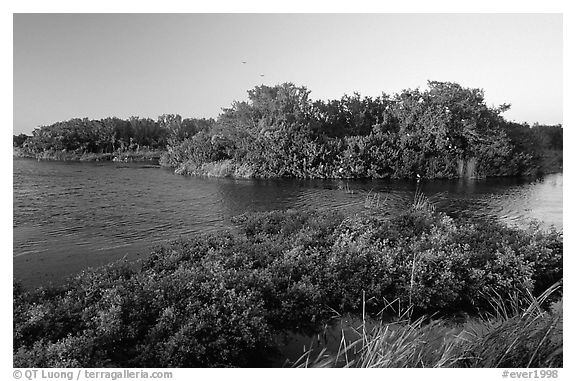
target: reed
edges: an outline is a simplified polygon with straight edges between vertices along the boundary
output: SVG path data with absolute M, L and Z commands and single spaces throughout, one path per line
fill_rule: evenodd
M 380 193 L 370 190 L 366 195 L 365 198 L 364 205 L 366 209 L 378 209 L 382 207 L 387 200 L 387 197 L 383 198 Z
M 418 211 L 422 211 L 435 212 L 436 208 L 430 198 L 426 196 L 418 186 L 415 191 L 413 202 L 411 206 L 412 209 Z
M 332 355 L 323 350 L 314 359 L 310 359 L 310 353 L 305 353 L 294 366 L 301 367 L 331 367 L 392 368 L 501 367 L 531 367 L 538 368 L 563 366 L 562 313 L 562 302 L 557 302 L 549 312 L 542 307 L 554 296 L 561 292 L 562 281 L 552 286 L 537 298 L 527 291 L 522 295 L 518 293 L 511 295 L 512 299 L 505 299 L 496 295 L 491 296 L 491 304 L 494 308 L 492 313 L 483 317 L 470 319 L 463 324 L 457 324 L 441 319 L 431 320 L 425 315 L 415 320 L 403 319 L 390 323 L 380 323 L 370 331 L 366 330 L 365 319 L 357 331 L 359 339 L 346 345 L 344 350 Z
M 350 187 L 349 183 L 347 182 L 344 184 L 340 184 L 338 185 L 338 189 L 342 191 L 347 194 L 355 194 L 356 192 L 352 189 Z

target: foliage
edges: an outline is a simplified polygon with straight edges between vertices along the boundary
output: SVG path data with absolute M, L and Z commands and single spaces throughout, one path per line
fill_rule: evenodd
M 157 249 L 146 258 L 135 263 L 118 262 L 104 267 L 83 272 L 61 287 L 27 291 L 15 284 L 14 289 L 14 365 L 18 367 L 86 366 L 161 366 L 165 367 L 198 366 L 251 366 L 271 345 L 273 332 L 285 329 L 314 330 L 329 318 L 333 310 L 375 313 L 390 306 L 389 300 L 417 314 L 462 311 L 489 311 L 494 308 L 486 299 L 486 294 L 495 293 L 506 300 L 515 293 L 545 289 L 562 277 L 562 233 L 534 228 L 523 230 L 506 227 L 493 221 L 456 220 L 422 206 L 393 217 L 383 217 L 373 213 L 345 217 L 336 211 L 279 211 L 242 215 L 235 218 L 236 229 L 177 241 Z
M 20 156 L 49 157 L 78 157 L 89 153 L 108 154 L 145 149 L 164 150 L 160 164 L 173 168 L 180 174 L 265 178 L 276 177 L 311 178 L 443 178 L 532 175 L 559 169 L 558 160 L 546 160 L 547 152 L 562 150 L 562 126 L 524 125 L 507 121 L 500 115 L 511 106 L 487 107 L 482 89 L 466 88 L 456 83 L 429 81 L 427 89 L 408 89 L 392 96 L 362 97 L 357 93 L 326 101 L 311 101 L 308 88 L 288 83 L 271 86 L 262 85 L 248 91 L 248 101 L 235 102 L 228 108 L 224 108 L 216 120 L 191 118 L 183 119 L 180 115 L 164 114 L 156 119 L 131 117 L 127 120 L 112 118 L 93 120 L 77 118 L 37 128 L 30 137 L 22 134 L 14 137 L 14 146 L 23 150 L 15 153 Z
M 99 120 L 81 119 L 77 118 L 37 128 L 33 131 L 32 136 L 20 135 L 14 137 L 14 146 L 25 148 L 29 153 L 40 154 L 55 152 L 74 153 L 78 155 L 96 153 L 100 154 L 131 151 L 139 151 L 143 149 L 164 149 L 168 143 L 175 145 L 200 132 L 207 131 L 214 120 L 200 119 L 183 119 L 178 115 L 161 115 L 156 122 L 149 118 L 130 117 L 127 121 L 117 118 L 107 118 Z
M 505 303 L 500 299 L 493 297 L 489 300 L 497 306 L 497 311 L 483 318 L 473 318 L 461 324 L 444 319 L 430 320 L 424 316 L 413 321 L 403 320 L 387 323 L 379 323 L 371 329 L 367 329 L 365 320 L 356 331 L 357 340 L 350 343 L 346 343 L 342 351 L 336 355 L 330 355 L 324 350 L 314 359 L 310 360 L 311 350 L 307 351 L 293 366 L 298 367 L 336 367 L 391 368 L 485 367 L 490 368 L 500 367 L 509 368 L 561 368 L 563 364 L 563 315 L 561 307 L 545 310 L 543 306 L 548 303 L 551 295 L 557 293 L 561 287 L 557 283 L 536 299 L 529 292 L 516 296 Z
M 176 144 L 170 144 L 163 160 L 164 165 L 178 168 L 183 164 L 199 168 L 205 163 L 228 159 L 248 169 L 242 173 L 257 177 L 335 178 L 438 178 L 533 175 L 542 171 L 544 150 L 561 149 L 562 128 L 558 126 L 526 126 L 504 120 L 501 115 L 510 105 L 491 108 L 486 105 L 483 90 L 465 88 L 455 83 L 430 81 L 426 90 L 405 90 L 393 96 L 363 97 L 356 93 L 351 96 L 345 95 L 340 100 L 310 101 L 308 89 L 287 83 L 271 87 L 262 85 L 248 92 L 248 101 L 234 103 L 221 114 L 216 122 L 198 139 Z M 211 138 L 222 140 L 224 144 L 216 148 Z M 201 171 L 180 171 L 182 173 L 204 174 Z
M 30 136 L 22 133 L 21 134 L 13 136 L 13 146 L 16 147 L 22 147 L 27 140 Z

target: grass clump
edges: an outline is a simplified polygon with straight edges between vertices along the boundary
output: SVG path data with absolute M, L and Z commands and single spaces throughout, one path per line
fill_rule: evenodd
M 547 310 L 543 308 L 550 297 L 561 289 L 561 284 L 557 283 L 536 299 L 528 292 L 524 295 L 506 301 L 495 295 L 490 300 L 494 307 L 493 311 L 482 318 L 473 318 L 461 324 L 441 319 L 431 320 L 423 316 L 413 321 L 401 318 L 393 323 L 380 323 L 367 333 L 364 322 L 357 330 L 358 339 L 346 345 L 343 351 L 331 356 L 324 349 L 313 359 L 309 358 L 312 351 L 306 352 L 293 366 L 298 367 L 336 367 L 389 368 L 486 367 L 490 368 L 503 367 L 561 368 L 563 364 L 563 320 L 561 307 Z

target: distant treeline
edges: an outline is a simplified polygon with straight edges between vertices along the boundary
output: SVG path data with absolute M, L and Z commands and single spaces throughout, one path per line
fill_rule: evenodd
M 546 162 L 555 161 L 552 166 L 561 167 L 561 154 L 550 156 L 549 152 L 562 150 L 562 126 L 531 126 L 507 121 L 500 115 L 510 106 L 487 107 L 482 89 L 472 89 L 448 82 L 429 82 L 427 89 L 405 90 L 392 96 L 362 97 L 358 94 L 343 96 L 340 100 L 312 101 L 306 88 L 289 83 L 273 86 L 258 86 L 248 92 L 248 101 L 236 102 L 222 111 L 217 119 L 183 119 L 178 115 L 163 115 L 156 120 L 133 117 L 126 121 L 115 118 L 101 120 L 75 119 L 36 129 L 32 137 L 14 136 L 14 145 L 36 153 L 48 150 L 61 150 L 91 152 L 110 152 L 116 150 L 133 150 L 143 147 L 166 150 L 161 159 L 163 165 L 175 168 L 178 173 L 243 177 L 347 178 L 437 178 L 532 175 L 544 170 Z
M 169 115 L 164 115 L 155 120 L 148 118 L 131 117 L 127 121 L 114 117 L 98 120 L 83 119 L 77 118 L 34 129 L 32 136 L 21 134 L 14 137 L 14 147 L 22 147 L 33 153 L 39 153 L 50 150 L 83 153 L 111 153 L 119 150 L 123 151 L 134 150 L 141 148 L 156 149 L 164 149 L 170 144 L 178 144 L 201 131 L 208 131 L 215 122 L 213 119 L 183 119 L 179 116 Z M 178 122 L 173 122 L 174 118 L 178 118 Z M 178 130 L 173 129 L 177 124 Z

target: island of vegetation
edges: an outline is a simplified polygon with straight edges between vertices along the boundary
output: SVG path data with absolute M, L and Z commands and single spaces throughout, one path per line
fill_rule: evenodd
M 563 367 L 562 312 L 563 232 L 534 225 L 525 229 L 508 226 L 488 218 L 469 219 L 449 216 L 436 210 L 425 197 L 416 193 L 412 207 L 396 215 L 389 215 L 376 203 L 368 203 L 364 211 L 350 216 L 334 210 L 294 210 L 247 214 L 233 218 L 234 228 L 174 241 L 133 262 L 121 261 L 81 272 L 60 284 L 25 290 L 16 280 L 13 289 L 13 367 L 175 367 L 264 366 L 279 347 L 274 337 L 285 331 L 316 333 L 332 321 L 334 314 L 350 313 L 377 322 L 373 328 L 359 327 L 357 341 L 343 345 L 339 352 L 309 351 L 288 366 L 411 367 Z M 257 87 L 249 92 L 249 100 L 224 109 L 218 119 L 183 119 L 177 115 L 163 115 L 156 121 L 141 118 L 96 120 L 76 119 L 36 129 L 32 135 L 14 137 L 15 154 L 44 159 L 129 160 L 153 157 L 180 174 L 256 178 L 443 178 L 534 175 L 562 169 L 562 126 L 526 126 L 504 120 L 500 114 L 509 106 L 487 107 L 481 90 L 464 88 L 454 83 L 430 82 L 427 90 L 406 90 L 392 97 L 362 98 L 357 94 L 332 101 L 309 101 L 309 90 L 289 84 Z
M 506 121 L 501 115 L 509 106 L 488 107 L 482 90 L 465 88 L 455 83 L 445 82 L 429 82 L 427 89 L 405 90 L 392 96 L 362 97 L 358 94 L 343 96 L 340 100 L 312 101 L 306 88 L 287 83 L 274 86 L 260 86 L 248 91 L 248 101 L 236 102 L 224 109 L 217 119 L 182 118 L 178 115 L 162 115 L 156 120 L 134 117 L 128 119 L 108 118 L 101 120 L 75 119 L 37 128 L 32 136 L 20 135 L 14 137 L 14 155 L 46 159 L 73 160 L 155 160 L 181 174 L 249 178 L 365 178 L 384 179 L 484 177 L 493 176 L 527 176 L 559 171 L 562 167 L 562 126 L 529 125 Z

